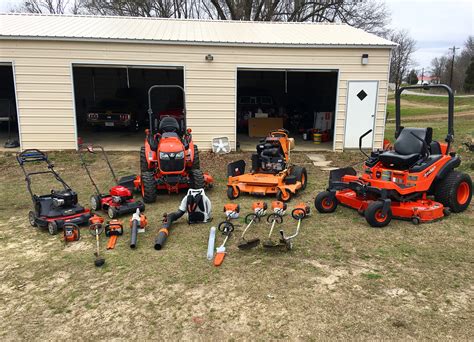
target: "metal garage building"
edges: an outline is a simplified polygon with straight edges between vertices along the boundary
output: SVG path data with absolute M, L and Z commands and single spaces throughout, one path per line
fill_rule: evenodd
M 202 149 L 210 149 L 212 137 L 228 136 L 235 147 L 237 139 L 238 107 L 241 102 L 238 92 L 239 83 L 270 92 L 276 101 L 294 84 L 291 101 L 307 101 L 304 106 L 322 104 L 319 110 L 334 112 L 333 127 L 334 143 L 329 147 L 335 150 L 357 147 L 357 137 L 372 127 L 375 133 L 367 139 L 367 147 L 382 147 L 385 122 L 390 54 L 393 43 L 345 24 L 280 23 L 85 16 L 3 14 L 0 17 L 0 65 L 13 73 L 18 129 L 21 148 L 62 149 L 73 149 L 77 148 L 79 117 L 86 112 L 92 97 L 90 89 L 94 88 L 94 101 L 97 93 L 107 97 L 107 86 L 120 82 L 129 85 L 135 78 L 142 88 L 158 82 L 179 83 L 186 89 L 187 123 L 192 128 L 194 138 Z M 281 81 L 281 89 L 277 91 L 272 86 Z M 252 98 L 252 89 L 245 99 Z M 97 86 L 103 76 L 103 86 Z M 118 94 L 115 87 L 110 93 Z M 290 112 L 287 119 L 293 120 Z

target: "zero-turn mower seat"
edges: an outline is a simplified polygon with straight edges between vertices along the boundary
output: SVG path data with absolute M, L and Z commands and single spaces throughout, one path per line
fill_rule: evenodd
M 394 144 L 394 151 L 386 151 L 379 155 L 380 160 L 384 166 L 400 170 L 408 169 L 423 157 L 423 143 L 412 135 L 412 133 L 425 141 L 429 147 L 432 137 L 432 128 L 403 128 Z

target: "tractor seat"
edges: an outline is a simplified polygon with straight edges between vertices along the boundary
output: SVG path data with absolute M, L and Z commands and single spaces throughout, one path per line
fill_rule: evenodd
M 400 170 L 407 170 L 423 157 L 424 150 L 422 141 L 414 137 L 412 133 L 425 141 L 428 146 L 430 145 L 432 137 L 432 128 L 403 128 L 394 144 L 394 151 L 387 151 L 380 154 L 380 160 L 384 166 Z
M 163 117 L 160 121 L 158 130 L 161 134 L 168 133 L 174 133 L 179 134 L 180 130 L 180 126 L 178 122 L 175 118 L 168 116 L 167 117 Z

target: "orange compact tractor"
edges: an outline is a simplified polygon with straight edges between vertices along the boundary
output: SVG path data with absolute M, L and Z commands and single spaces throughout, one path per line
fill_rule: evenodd
M 288 201 L 297 191 L 305 189 L 307 184 L 307 173 L 304 167 L 292 165 L 290 161 L 290 150 L 294 144 L 293 139 L 288 137 L 288 131 L 281 129 L 272 132 L 257 145 L 257 153 L 252 155 L 252 169 L 250 173 L 245 173 L 245 160 L 239 160 L 228 165 L 228 175 L 227 194 L 230 200 L 238 198 L 241 193 L 248 193 L 254 195 L 261 195 L 276 194 L 278 200 L 284 202 Z
M 415 224 L 440 219 L 452 212 L 462 212 L 468 207 L 472 196 L 472 182 L 470 176 L 454 170 L 460 165 L 461 159 L 450 149 L 454 139 L 453 117 L 454 99 L 452 91 L 447 85 L 432 85 L 430 86 L 410 86 L 400 88 L 396 93 L 396 140 L 392 150 L 377 151 L 368 156 L 361 175 L 357 175 L 356 171 L 350 167 L 335 170 L 330 173 L 328 190 L 318 194 L 315 200 L 316 209 L 321 213 L 333 213 L 339 203 L 357 210 L 364 215 L 368 223 L 374 227 L 385 227 L 393 217 L 410 220 Z M 400 103 L 401 93 L 406 89 L 418 89 L 421 88 L 439 88 L 447 90 L 449 97 L 448 120 L 448 131 L 445 142 L 432 141 L 432 128 L 409 128 L 401 126 Z M 361 150 L 362 140 L 371 130 L 360 137 L 359 144 Z
M 198 189 L 212 186 L 213 179 L 209 174 L 201 172 L 198 148 L 192 140 L 191 129 L 186 129 L 185 115 L 179 123 L 176 118 L 168 116 L 157 118 L 153 114 L 151 96 L 153 89 L 176 89 L 183 92 L 183 108 L 185 113 L 185 96 L 184 89 L 177 85 L 154 85 L 148 89 L 148 111 L 150 123 L 150 128 L 146 130 L 145 143 L 140 152 L 140 161 L 141 175 L 135 179 L 135 187 L 140 188 L 144 202 L 148 203 L 156 201 L 157 190 L 166 190 L 170 193 L 189 188 Z

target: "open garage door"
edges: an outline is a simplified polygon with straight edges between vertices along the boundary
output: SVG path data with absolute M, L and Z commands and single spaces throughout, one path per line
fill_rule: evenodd
M 9 149 L 19 147 L 19 140 L 18 125 L 16 104 L 15 83 L 14 85 L 13 66 L 9 63 L 4 64 L 0 63 L 0 138 L 0 148 Z
M 155 84 L 184 86 L 183 68 L 149 68 L 129 66 L 109 66 L 73 65 L 76 118 L 79 143 L 92 143 L 101 145 L 107 150 L 138 150 L 143 145 L 144 131 L 149 125 L 147 93 L 150 87 Z M 183 114 L 183 100 L 182 93 L 174 89 L 166 89 L 153 92 L 152 101 L 154 116 L 167 115 L 179 116 Z
M 338 70 L 273 70 L 239 69 L 237 83 L 237 129 L 239 145 L 243 150 L 253 150 L 259 138 L 267 135 L 270 130 L 283 127 L 288 130 L 297 141 L 296 147 L 303 150 L 322 149 L 333 150 L 334 125 L 336 105 Z

